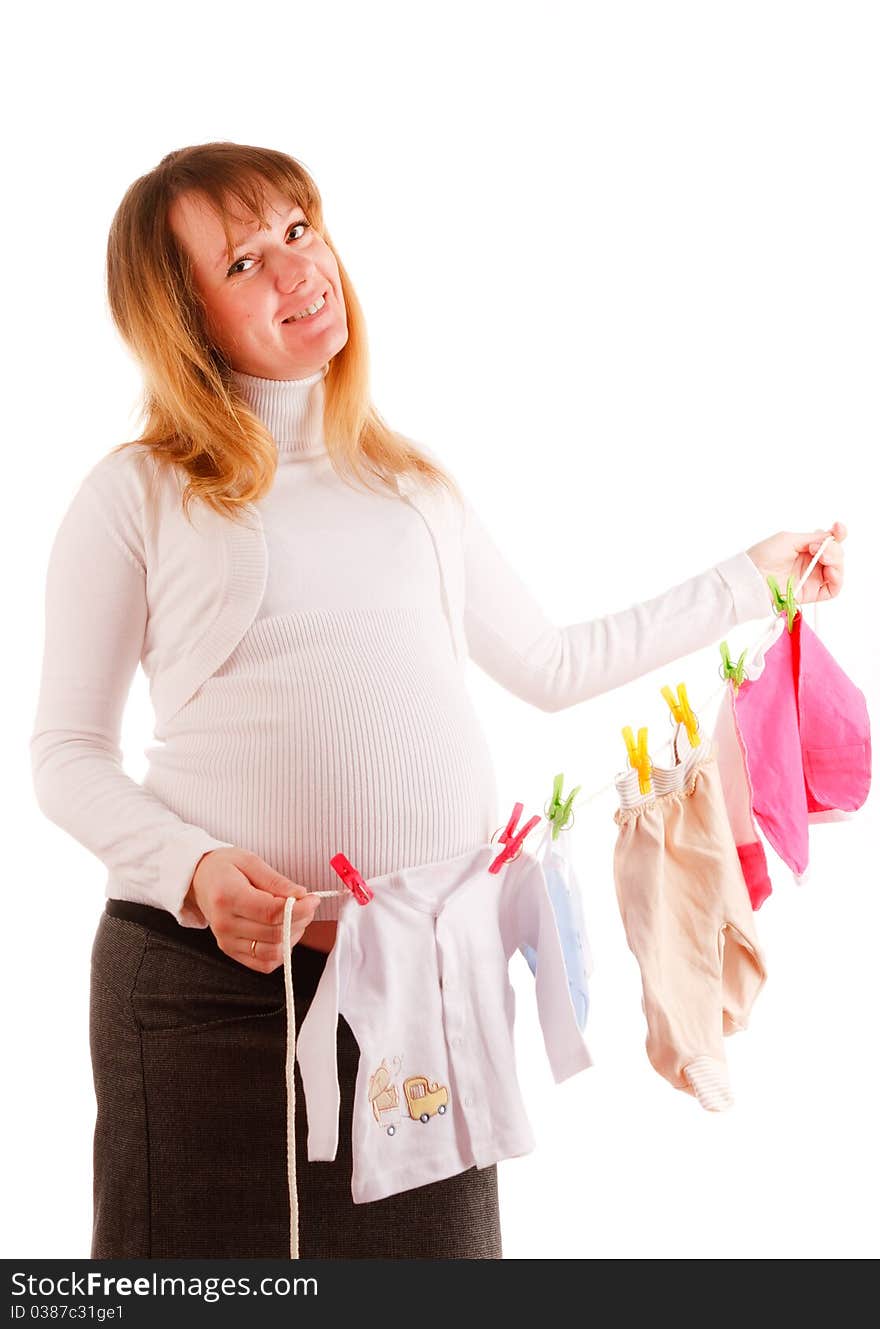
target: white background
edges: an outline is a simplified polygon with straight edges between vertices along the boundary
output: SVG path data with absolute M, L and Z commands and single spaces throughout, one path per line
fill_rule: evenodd
M 319 183 L 328 226 L 368 314 L 375 402 L 387 421 L 440 453 L 529 587 L 560 624 L 603 615 L 654 595 L 771 534 L 848 523 L 845 591 L 818 613 L 818 633 L 879 714 L 877 588 L 880 35 L 876 5 L 852 3 L 514 3 L 233 5 L 15 7 L 6 18 L 4 308 L 7 814 L 3 970 L 5 1068 L 4 1256 L 87 1256 L 90 1236 L 93 1094 L 88 1046 L 88 956 L 103 902 L 104 866 L 40 814 L 31 791 L 28 745 L 41 658 L 44 567 L 54 531 L 85 470 L 135 429 L 139 377 L 110 324 L 102 283 L 107 228 L 126 186 L 172 148 L 217 137 L 272 146 L 298 157 Z M 862 1258 L 876 1256 L 878 825 L 876 794 L 850 822 L 811 828 L 811 879 L 800 888 L 769 851 L 776 892 L 756 917 L 771 974 L 747 1031 L 726 1042 L 737 1104 L 722 1116 L 705 1112 L 652 1071 L 645 1053 L 639 970 L 627 948 L 614 896 L 612 798 L 608 790 L 579 812 L 574 841 L 596 962 L 589 1029 L 595 1068 L 555 1087 L 543 1051 L 528 968 L 515 956 L 520 1074 L 538 1149 L 499 1168 L 506 1258 Z M 467 666 L 498 766 L 500 802 L 540 812 L 558 770 L 588 793 L 608 785 L 626 757 L 620 727 L 648 725 L 652 744 L 670 733 L 660 685 L 684 680 L 696 707 L 718 687 L 717 646 L 553 717 L 534 710 Z M 145 678 L 137 673 L 123 732 L 127 769 L 139 779 L 153 731 Z M 755 638 L 755 625 L 729 634 L 735 653 Z

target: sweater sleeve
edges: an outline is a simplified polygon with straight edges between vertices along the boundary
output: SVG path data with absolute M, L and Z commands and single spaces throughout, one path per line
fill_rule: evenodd
M 348 943 L 345 922 L 341 921 L 314 995 L 296 1040 L 296 1056 L 299 1063 L 308 1119 L 307 1153 L 309 1161 L 334 1161 L 338 1148 L 340 1101 L 337 1049 L 337 1025 L 347 972 Z M 292 967 L 296 964 L 296 948 L 292 953 Z
M 651 599 L 610 615 L 563 626 L 553 623 L 498 548 L 468 500 L 464 496 L 463 535 L 465 582 L 464 628 L 469 654 L 476 664 L 510 692 L 546 712 L 556 712 L 613 689 L 685 655 L 721 640 L 734 625 L 771 615 L 770 593 L 759 570 L 744 551 Z
M 88 476 L 65 512 L 50 550 L 45 591 L 45 629 L 39 697 L 30 743 L 33 784 L 41 812 L 99 858 L 115 878 L 126 883 L 136 900 L 170 911 L 182 926 L 205 928 L 209 925 L 200 911 L 183 903 L 197 863 L 206 851 L 230 845 L 185 821 L 123 771 L 120 743 L 122 717 L 132 679 L 142 653 L 147 620 L 146 572 L 137 552 L 115 528 Z

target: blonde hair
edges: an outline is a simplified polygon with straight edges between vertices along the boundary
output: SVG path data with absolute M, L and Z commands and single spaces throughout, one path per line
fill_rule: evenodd
M 320 193 L 306 169 L 290 155 L 266 148 L 219 141 L 185 147 L 166 154 L 156 167 L 130 184 L 113 218 L 108 237 L 106 264 L 107 296 L 113 323 L 144 372 L 143 433 L 110 451 L 146 445 L 158 464 L 180 468 L 189 477 L 182 496 L 184 513 L 196 497 L 235 520 L 242 505 L 259 499 L 273 486 L 278 447 L 266 427 L 245 403 L 232 378 L 232 365 L 210 339 L 205 311 L 189 256 L 168 222 L 169 205 L 182 193 L 195 192 L 214 207 L 223 227 L 230 259 L 233 253 L 230 199 L 267 226 L 267 186 L 275 188 L 299 208 L 336 257 L 346 312 L 348 341 L 330 361 L 324 380 L 324 437 L 330 460 L 339 475 L 353 474 L 369 489 L 371 476 L 395 490 L 397 477 L 410 476 L 461 495 L 454 479 L 407 438 L 389 428 L 369 399 L 369 359 L 365 320 L 352 284 L 325 228 Z

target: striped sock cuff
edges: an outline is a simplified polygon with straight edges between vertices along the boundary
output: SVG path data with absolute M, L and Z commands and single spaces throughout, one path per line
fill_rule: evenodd
M 700 1056 L 691 1061 L 684 1069 L 684 1073 L 690 1083 L 701 1106 L 708 1111 L 722 1111 L 733 1105 L 734 1100 L 729 1083 L 727 1067 L 724 1062 L 708 1056 Z

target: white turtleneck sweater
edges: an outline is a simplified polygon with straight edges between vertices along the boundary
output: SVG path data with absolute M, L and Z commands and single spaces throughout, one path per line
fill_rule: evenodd
M 337 477 L 323 443 L 324 367 L 305 379 L 275 381 L 236 372 L 237 386 L 278 443 L 278 467 L 271 491 L 258 503 L 269 561 L 263 603 L 233 649 L 178 709 L 157 723 L 142 790 L 118 766 L 116 719 L 124 699 L 112 667 L 124 641 L 120 670 L 131 670 L 144 602 L 144 571 L 125 544 L 125 522 L 86 486 L 53 557 L 47 589 L 47 630 L 42 686 L 32 747 L 38 797 L 49 815 L 105 860 L 110 870 L 106 894 L 168 907 L 186 924 L 180 900 L 205 844 L 230 843 L 255 852 L 291 879 L 316 890 L 339 887 L 328 860 L 341 851 L 367 878 L 461 854 L 488 840 L 500 823 L 492 762 L 450 630 L 435 542 L 417 508 L 390 492 L 372 492 Z M 562 710 L 723 637 L 735 623 L 766 616 L 771 602 L 762 575 L 742 552 L 655 598 L 600 618 L 560 627 L 548 619 L 466 502 L 462 526 L 464 585 L 462 630 L 470 658 L 509 691 L 543 710 Z M 87 569 L 95 529 L 120 529 L 107 551 L 109 570 Z M 337 917 L 337 899 L 322 900 L 315 918 Z
M 355 489 L 336 475 L 323 442 L 323 371 L 301 380 L 268 380 L 237 372 L 233 375 L 249 405 L 271 431 L 278 445 L 278 466 L 272 490 L 258 503 L 268 550 L 267 586 L 257 617 L 232 653 L 162 731 L 163 744 L 147 751 L 150 763 L 143 785 L 187 820 L 259 854 L 288 877 L 313 889 L 338 889 L 339 881 L 328 860 L 341 850 L 365 877 L 458 854 L 488 839 L 498 824 L 492 760 L 452 645 L 443 607 L 439 570 L 430 534 L 418 512 L 395 496 Z M 337 917 L 337 898 L 322 899 L 314 918 Z

